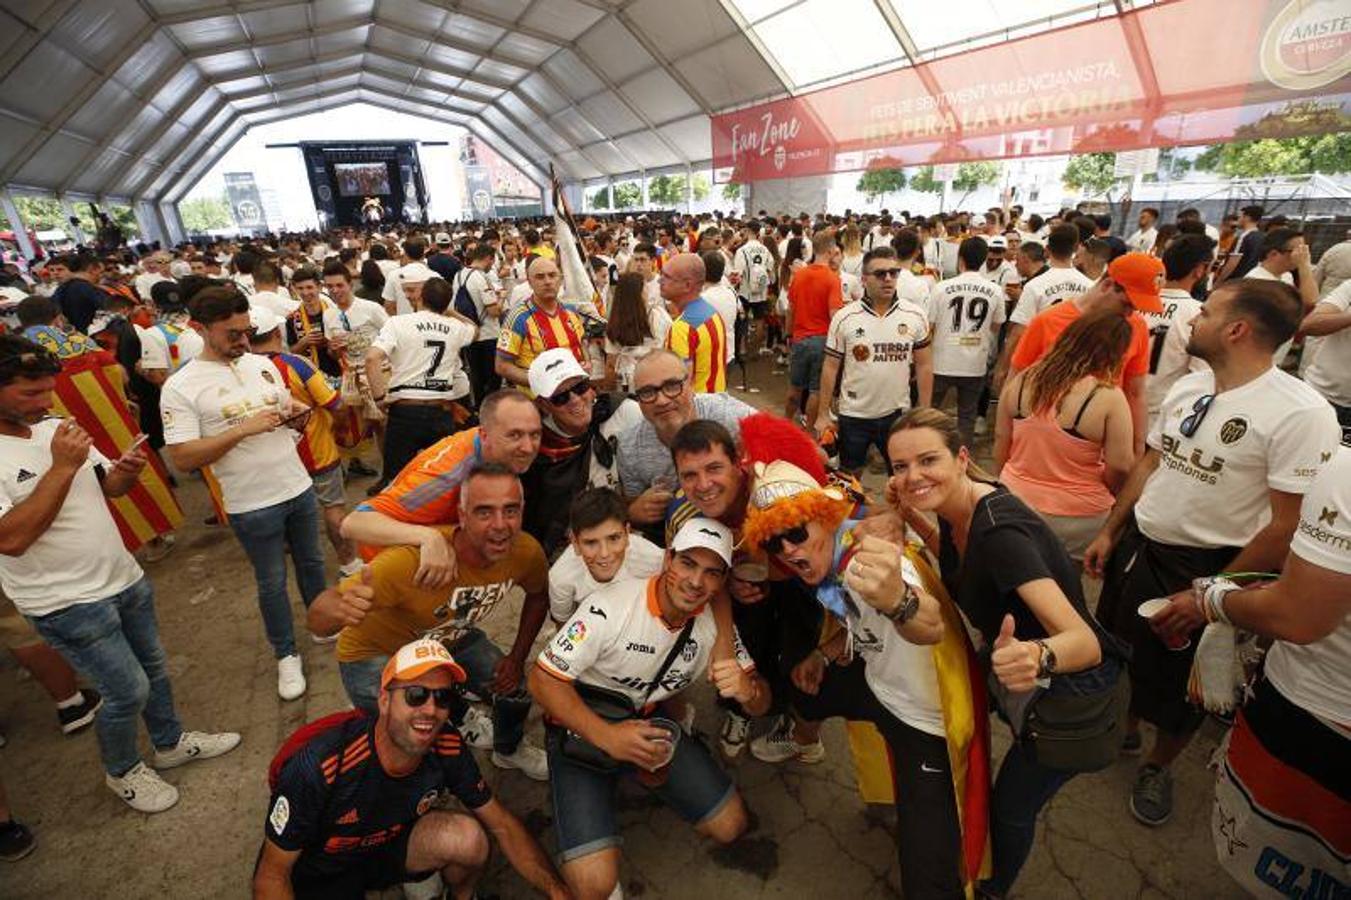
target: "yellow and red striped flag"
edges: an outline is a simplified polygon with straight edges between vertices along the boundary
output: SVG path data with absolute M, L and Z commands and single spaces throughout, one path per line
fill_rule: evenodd
M 125 399 L 123 372 L 116 360 L 93 341 L 81 335 L 66 335 L 53 327 L 28 328 L 24 335 L 57 354 L 63 369 L 56 379 L 53 414 L 72 418 L 89 433 L 100 453 L 114 461 L 129 448 L 141 431 Z M 108 499 L 111 513 L 128 550 L 134 552 L 153 538 L 169 533 L 182 523 L 184 514 L 168 482 L 168 475 L 157 453 L 147 452 L 148 464 L 131 490 L 121 497 Z

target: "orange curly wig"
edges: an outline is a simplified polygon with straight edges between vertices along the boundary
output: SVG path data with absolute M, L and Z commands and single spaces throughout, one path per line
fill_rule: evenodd
M 828 478 L 821 449 L 800 429 L 784 418 L 768 413 L 757 413 L 740 421 L 744 466 L 754 480 L 760 477 L 759 468 L 774 462 L 789 462 L 821 487 L 816 490 L 808 489 L 790 497 L 785 497 L 762 509 L 750 503 L 743 527 L 743 541 L 758 551 L 763 541 L 788 529 L 812 520 L 820 521 L 831 533 L 847 518 L 854 506 L 853 501 L 824 490 Z

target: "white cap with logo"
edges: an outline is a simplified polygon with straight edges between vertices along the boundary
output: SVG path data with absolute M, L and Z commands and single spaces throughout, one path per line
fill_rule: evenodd
M 260 306 L 251 306 L 249 313 L 251 325 L 256 336 L 262 336 L 272 331 L 282 325 L 283 319 L 270 309 Z
M 679 552 L 699 547 L 714 551 L 728 566 L 732 564 L 734 540 L 730 529 L 718 521 L 704 517 L 694 517 L 687 521 L 679 530 L 671 542 L 671 550 Z
M 587 371 L 580 365 L 571 351 L 566 348 L 555 348 L 544 351 L 533 360 L 528 370 L 528 379 L 530 390 L 538 397 L 549 398 L 559 391 L 561 385 L 569 380 L 580 377 L 589 378 Z

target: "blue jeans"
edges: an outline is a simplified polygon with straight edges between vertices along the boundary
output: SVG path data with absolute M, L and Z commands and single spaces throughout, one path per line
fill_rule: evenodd
M 183 730 L 175 712 L 164 650 L 160 644 L 151 583 L 144 576 L 130 587 L 105 599 L 73 605 L 47 615 L 30 618 L 38 633 L 94 684 L 105 700 L 94 722 L 103 765 L 108 774 L 119 778 L 139 762 L 136 716 L 142 716 L 155 748 L 167 749 L 176 746 Z
M 229 515 L 230 524 L 253 566 L 258 589 L 258 599 L 268 641 L 278 659 L 297 653 L 287 591 L 285 558 L 288 542 L 297 581 L 306 608 L 325 588 L 324 560 L 320 544 L 320 514 L 313 487 L 291 499 L 254 511 Z
M 447 647 L 468 676 L 466 686 L 476 694 L 491 700 L 493 709 L 494 750 L 507 755 L 515 752 L 524 736 L 525 725 L 532 701 L 523 684 L 515 693 L 506 696 L 494 695 L 491 689 L 497 664 L 505 655 L 480 629 L 471 628 Z M 377 702 L 380 678 L 389 657 L 382 655 L 357 661 L 340 663 L 340 678 L 353 705 L 374 715 L 378 714 Z M 463 720 L 463 709 L 457 709 L 452 717 L 457 725 Z
M 860 472 L 866 463 L 869 446 L 875 446 L 889 470 L 888 456 L 886 447 L 890 426 L 906 411 L 902 409 L 875 419 L 859 418 L 843 415 L 839 416 L 838 446 L 841 467 L 852 473 Z

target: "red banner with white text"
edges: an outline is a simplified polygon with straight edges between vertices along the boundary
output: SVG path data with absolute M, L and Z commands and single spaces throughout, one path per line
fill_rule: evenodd
M 1345 0 L 1169 0 L 1142 9 L 993 45 L 797 96 L 724 113 L 712 118 L 713 169 L 731 169 L 730 180 L 740 182 L 887 166 L 895 167 L 1050 154 L 1125 150 L 1351 130 L 1351 11 Z

